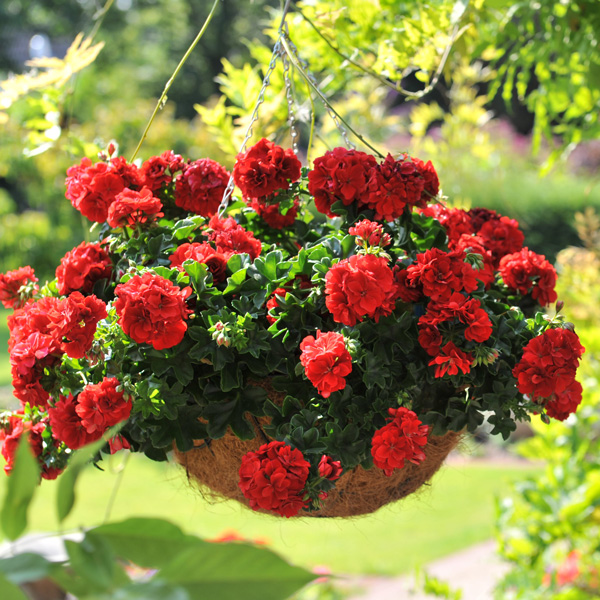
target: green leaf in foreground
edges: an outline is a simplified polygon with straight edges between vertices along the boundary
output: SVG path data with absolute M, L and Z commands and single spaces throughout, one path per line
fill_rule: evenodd
M 6 579 L 3 574 L 0 573 L 0 597 L 3 600 L 28 600 L 28 598 L 20 589 L 20 588 Z
M 188 591 L 191 598 L 216 598 L 223 600 L 284 600 L 315 578 L 313 574 L 300 567 L 291 566 L 274 553 L 266 549 L 243 544 L 212 544 L 198 540 L 196 544 L 175 556 L 155 577 L 182 587 Z
M 27 437 L 23 435 L 20 440 L 16 454 L 14 466 L 8 478 L 6 494 L 0 514 L 0 521 L 6 537 L 13 540 L 20 536 L 25 530 L 27 526 L 27 513 L 40 479 L 40 467 L 31 450 Z
M 75 486 L 79 476 L 84 469 L 88 466 L 93 458 L 106 443 L 108 439 L 117 434 L 122 426 L 116 426 L 107 431 L 100 440 L 86 446 L 75 452 L 70 459 L 68 467 L 58 480 L 57 497 L 56 502 L 57 516 L 60 523 L 70 514 L 75 502 Z
M 32 553 L 23 553 L 12 557 L 0 560 L 0 576 L 3 575 L 12 583 L 17 584 L 39 580 L 47 576 L 50 572 L 52 564 L 42 556 Z M 5 597 L 0 594 L 0 599 Z M 0 583 L 0 590 L 3 588 Z
M 129 560 L 135 564 L 147 568 L 159 568 L 170 562 L 177 553 L 191 545 L 196 544 L 199 540 L 195 537 L 186 535 L 179 527 L 165 520 L 149 518 L 131 518 L 121 522 L 105 524 L 93 529 L 91 533 L 102 536 L 111 546 L 117 556 Z

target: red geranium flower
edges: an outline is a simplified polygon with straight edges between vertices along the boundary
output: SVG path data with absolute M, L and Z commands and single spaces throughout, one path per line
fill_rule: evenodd
M 304 368 L 307 377 L 323 397 L 327 398 L 334 392 L 344 389 L 346 385 L 345 377 L 352 371 L 352 359 L 346 347 L 343 335 L 338 333 L 332 332 L 323 333 L 318 330 L 316 339 L 312 336 L 306 336 L 300 344 L 301 354 L 300 361 Z
M 427 307 L 427 312 L 419 320 L 419 326 L 436 326 L 446 321 L 460 323 L 466 326 L 464 333 L 465 339 L 481 343 L 489 339 L 492 333 L 492 325 L 488 314 L 481 306 L 480 300 L 473 298 L 469 298 L 458 292 L 454 292 L 448 300 L 436 302 L 430 302 Z
M 320 460 L 318 467 L 319 473 L 320 476 L 332 481 L 338 480 L 343 471 L 340 461 L 335 461 L 329 456 L 323 455 Z
M 440 349 L 440 354 L 433 359 L 429 364 L 430 366 L 437 365 L 435 372 L 435 378 L 442 378 L 445 374 L 452 375 L 457 375 L 459 371 L 465 374 L 469 373 L 473 360 L 472 355 L 462 351 L 452 342 L 448 342 Z
M 214 283 L 224 282 L 227 277 L 226 269 L 227 265 L 227 258 L 223 253 L 216 251 L 209 243 L 185 243 L 178 247 L 174 253 L 168 257 L 171 262 L 171 266 L 183 270 L 183 263 L 187 260 L 191 259 L 199 263 L 205 264 L 212 274 Z
M 351 326 L 355 325 L 357 321 L 362 321 L 365 316 L 373 319 L 377 322 L 381 316 L 389 315 L 394 309 L 396 300 L 399 296 L 398 287 L 392 271 L 389 267 L 385 258 L 371 254 L 355 255 L 339 262 L 328 271 L 325 278 L 326 305 L 336 322 Z
M 126 188 L 116 196 L 108 211 L 107 222 L 112 228 L 125 227 L 133 227 L 155 221 L 164 215 L 161 211 L 163 206 L 161 200 L 153 196 L 152 192 L 149 188 L 145 187 L 139 191 L 136 191 Z
M 470 292 L 477 288 L 476 272 L 471 265 L 465 262 L 465 255 L 463 251 L 457 251 L 445 252 L 437 248 L 433 248 L 423 253 L 418 254 L 416 263 L 408 267 L 408 273 L 405 280 L 411 287 L 422 286 L 423 294 L 436 301 L 445 301 L 449 299 L 453 292 L 461 291 Z
M 391 238 L 389 234 L 383 232 L 383 225 L 367 219 L 363 219 L 355 224 L 354 226 L 349 228 L 349 234 L 357 237 L 356 244 L 361 247 L 372 246 L 376 246 L 387 247 L 391 242 Z
M 121 157 L 116 157 L 107 162 L 101 162 L 94 164 L 87 158 L 83 158 L 80 164 L 70 167 L 67 171 L 66 185 L 67 185 L 66 197 L 70 200 L 74 207 L 90 220 L 101 223 L 106 221 L 108 214 L 108 210 L 117 195 L 125 188 L 135 189 L 142 186 L 143 178 L 137 167 L 129 164 Z
M 462 235 L 471 235 L 475 231 L 468 213 L 462 209 L 446 207 L 443 203 L 439 202 L 428 206 L 421 210 L 421 214 L 426 216 L 435 218 L 445 228 L 448 239 L 448 244 L 451 249 L 455 247 L 456 243 Z
M 172 182 L 174 174 L 183 169 L 185 163 L 181 155 L 175 155 L 171 149 L 158 156 L 151 157 L 142 164 L 141 171 L 144 179 L 143 184 L 155 192 L 159 190 L 164 186 Z
M 576 411 L 582 399 L 582 385 L 574 379 L 567 388 L 560 393 L 555 393 L 545 405 L 545 410 L 549 416 L 560 421 L 564 421 L 568 416 Z
M 455 250 L 471 254 L 480 254 L 483 265 L 483 268 L 479 269 L 475 268 L 475 275 L 477 280 L 483 283 L 487 290 L 495 280 L 495 271 L 494 266 L 495 262 L 492 254 L 485 246 L 484 240 L 479 235 L 462 234 L 452 246 Z
M 236 161 L 233 172 L 234 181 L 246 199 L 264 198 L 280 190 L 287 190 L 290 184 L 298 179 L 301 173 L 301 164 L 292 149 L 285 149 L 264 138 L 244 153 L 238 155 Z
M 391 476 L 394 470 L 403 468 L 406 460 L 415 464 L 421 463 L 426 457 L 422 449 L 427 443 L 427 436 L 429 432 L 429 427 L 422 424 L 415 413 L 403 407 L 397 409 L 389 408 L 391 418 L 389 423 L 375 432 L 372 441 L 371 452 L 375 466 L 383 470 L 386 476 Z
M 78 290 L 84 294 L 90 294 L 96 282 L 103 279 L 110 279 L 112 272 L 112 264 L 108 254 L 100 243 L 90 243 L 82 242 L 81 244 L 69 252 L 61 259 L 61 263 L 56 271 L 58 290 L 61 295 L 66 295 Z
M 0 428 L 0 441 L 2 441 L 2 454 L 6 462 L 4 469 L 9 476 L 13 468 L 17 449 L 23 435 L 29 438 L 29 444 L 34 456 L 36 457 L 40 465 L 42 478 L 50 480 L 55 479 L 63 470 L 45 464 L 44 456 L 48 449 L 45 445 L 55 443 L 51 438 L 45 442 L 43 435 L 48 424 L 48 419 L 45 418 L 34 424 L 30 421 L 25 421 L 21 411 L 8 417 L 5 429 Z
M 142 276 L 135 276 L 123 284 L 118 285 L 115 290 L 116 300 L 114 305 L 119 318 L 119 322 L 124 332 L 136 342 L 150 344 L 157 350 L 170 348 L 180 343 L 187 329 L 185 321 L 192 311 L 187 308 L 185 302 L 191 291 L 189 287 L 182 289 L 162 277 L 146 271 Z
M 221 219 L 216 215 L 209 220 L 209 240 L 215 243 L 217 250 L 223 254 L 228 259 L 234 254 L 248 253 L 252 260 L 259 256 L 262 250 L 262 245 L 260 241 L 254 237 L 252 232 L 247 231 L 232 218 Z
M 507 287 L 523 296 L 530 294 L 533 299 L 538 301 L 540 305 L 545 306 L 556 301 L 557 297 L 555 290 L 557 276 L 554 267 L 542 256 L 531 251 L 526 247 L 519 252 L 507 255 L 500 259 L 499 270 L 503 280 Z
M 206 158 L 184 165 L 182 173 L 176 177 L 175 204 L 179 207 L 188 212 L 208 217 L 214 215 L 217 211 L 221 202 L 230 177 L 229 172 L 216 161 Z
M 37 285 L 28 286 L 28 282 L 35 284 L 38 280 L 31 266 L 26 266 L 4 273 L 0 273 L 0 301 L 5 308 L 21 308 L 26 302 L 38 289 Z M 25 285 L 29 288 L 26 293 L 22 289 Z
M 436 171 L 430 160 L 426 163 L 418 158 L 412 157 L 412 161 L 415 165 L 424 182 L 424 191 L 422 195 L 422 204 L 418 204 L 419 206 L 423 206 L 429 202 L 432 197 L 436 197 L 438 195 L 440 187 L 439 179 Z
M 77 402 L 72 395 L 68 396 L 60 396 L 60 400 L 54 406 L 48 409 L 48 413 L 53 436 L 64 443 L 73 450 L 80 448 L 101 438 L 103 431 L 95 430 L 91 433 L 87 430 L 77 412 Z
M 305 459 L 300 451 L 279 441 L 273 441 L 263 445 L 255 452 L 249 452 L 243 457 L 239 472 L 240 477 L 239 486 L 243 494 L 249 501 L 250 507 L 254 510 L 265 510 L 274 512 L 286 517 L 295 516 L 299 511 L 307 506 L 308 502 L 304 498 L 304 490 L 309 473 L 310 463 Z
M 271 202 L 267 203 L 257 199 L 253 199 L 250 204 L 251 208 L 271 227 L 277 229 L 281 229 L 293 225 L 297 216 L 299 207 L 299 203 L 298 199 L 294 199 L 292 207 L 288 208 L 285 214 L 281 214 L 281 204 L 278 202 Z
M 517 379 L 517 385 L 520 393 L 529 395 L 535 400 L 549 398 L 554 394 L 561 394 L 573 384 L 579 360 L 585 350 L 580 343 L 577 335 L 568 329 L 559 328 L 546 330 L 543 334 L 530 340 L 524 348 L 523 356 L 512 372 Z
M 98 432 L 103 433 L 109 428 L 129 418 L 132 406 L 131 402 L 125 399 L 123 392 L 116 389 L 120 384 L 116 378 L 105 378 L 98 384 L 88 384 L 78 396 L 75 411 L 81 420 L 83 426 L 90 435 Z
M 396 219 L 402 215 L 406 206 L 411 208 L 422 204 L 422 196 L 424 191 L 425 181 L 416 166 L 408 155 L 402 155 L 400 159 L 396 161 L 389 153 L 384 161 L 371 171 L 368 187 L 368 193 L 363 203 L 375 211 L 375 219 L 389 221 Z
M 93 295 L 85 297 L 80 292 L 74 292 L 68 297 L 58 302 L 48 313 L 50 321 L 48 328 L 51 334 L 59 345 L 62 351 L 72 358 L 83 358 L 91 347 L 98 322 L 107 316 L 105 303 Z
M 519 226 L 517 221 L 504 216 L 497 219 L 489 220 L 484 223 L 477 233 L 483 240 L 485 246 L 493 255 L 496 267 L 503 256 L 517 252 L 523 247 L 524 239 L 524 234 L 520 231 Z
M 360 202 L 367 192 L 368 183 L 377 164 L 374 157 L 363 152 L 338 147 L 315 159 L 313 168 L 308 174 L 308 190 L 315 199 L 315 203 L 318 211 L 331 217 L 335 216 L 330 207 L 336 202 L 341 200 L 345 206 L 356 202 Z

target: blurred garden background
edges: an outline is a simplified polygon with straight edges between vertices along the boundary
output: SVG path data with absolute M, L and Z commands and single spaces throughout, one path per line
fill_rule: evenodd
M 201 496 L 176 466 L 151 463 L 139 457 L 107 461 L 105 473 L 90 468 L 79 483 L 78 503 L 63 528 L 95 525 L 110 517 L 159 516 L 177 522 L 184 530 L 208 539 L 234 534 L 269 545 L 292 563 L 342 574 L 400 575 L 496 534 L 501 555 L 512 563 L 496 597 L 586 599 L 600 596 L 600 435 L 598 375 L 600 284 L 600 6 L 596 0 L 440 0 L 405 2 L 394 0 L 307 0 L 290 4 L 286 26 L 306 64 L 290 70 L 294 112 L 303 162 L 346 141 L 303 76 L 312 72 L 320 92 L 349 125 L 377 147 L 395 155 L 404 151 L 434 163 L 449 203 L 461 207 L 482 206 L 519 220 L 529 247 L 555 263 L 560 277 L 559 295 L 584 344 L 584 405 L 564 423 L 533 423 L 524 445 L 512 440 L 499 449 L 470 439 L 463 450 L 472 460 L 451 461 L 424 493 L 365 518 L 340 521 L 279 520 Z M 163 88 L 213 7 L 209 0 L 62 0 L 58 1 L 6 0 L 0 8 L 0 272 L 31 264 L 40 280 L 51 279 L 62 256 L 89 235 L 89 226 L 64 197 L 66 168 L 116 143 L 122 156 L 132 156 Z M 137 156 L 144 159 L 169 149 L 193 159 L 209 156 L 230 168 L 242 142 L 269 60 L 283 8 L 277 0 L 221 0 L 202 39 L 175 80 Z M 255 139 L 265 135 L 286 146 L 292 144 L 282 63 L 274 71 L 254 128 Z M 44 482 L 31 511 L 30 531 L 55 530 L 58 526 L 51 506 L 56 482 Z M 0 311 L 0 403 L 13 407 L 7 346 L 7 310 Z M 345 592 L 325 588 L 311 596 L 335 599 Z

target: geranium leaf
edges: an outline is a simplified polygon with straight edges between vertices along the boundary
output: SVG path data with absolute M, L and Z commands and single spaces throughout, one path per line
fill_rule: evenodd
M 28 510 L 40 480 L 40 466 L 33 454 L 26 435 L 23 435 L 18 445 L 14 465 L 8 479 L 6 493 L 0 516 L 3 531 L 8 539 L 13 540 L 20 536 L 25 530 L 27 526 L 27 516 Z

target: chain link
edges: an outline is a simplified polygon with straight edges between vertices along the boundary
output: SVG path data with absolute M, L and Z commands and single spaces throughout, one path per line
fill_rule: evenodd
M 238 153 L 238 155 L 246 151 L 246 147 L 253 134 L 253 127 L 258 119 L 258 113 L 260 106 L 264 103 L 266 90 L 270 83 L 270 78 L 275 68 L 278 58 L 282 55 L 281 34 L 274 46 L 272 56 L 263 80 L 261 88 L 242 144 Z M 235 186 L 233 175 L 230 175 L 230 177 L 217 212 L 218 216 L 221 217 L 226 209 Z
M 285 49 L 281 45 L 281 57 L 283 65 L 283 71 L 286 97 L 288 106 L 288 123 L 290 130 L 290 134 L 292 141 L 292 148 L 294 153 L 298 156 L 298 132 L 296 128 L 296 122 L 294 106 L 294 98 L 292 86 L 292 79 L 290 76 L 290 62 Z M 286 22 L 283 28 L 287 39 L 288 30 Z
M 287 33 L 281 35 L 284 35 L 287 42 L 294 55 L 294 57 L 302 67 L 304 71 L 311 81 L 313 85 L 317 88 L 319 87 L 316 79 L 310 70 L 307 62 L 300 56 L 297 48 Z M 355 145 L 349 138 L 348 132 L 341 122 L 336 114 L 325 104 L 324 105 L 326 110 L 342 137 L 347 147 L 352 149 L 356 149 Z

